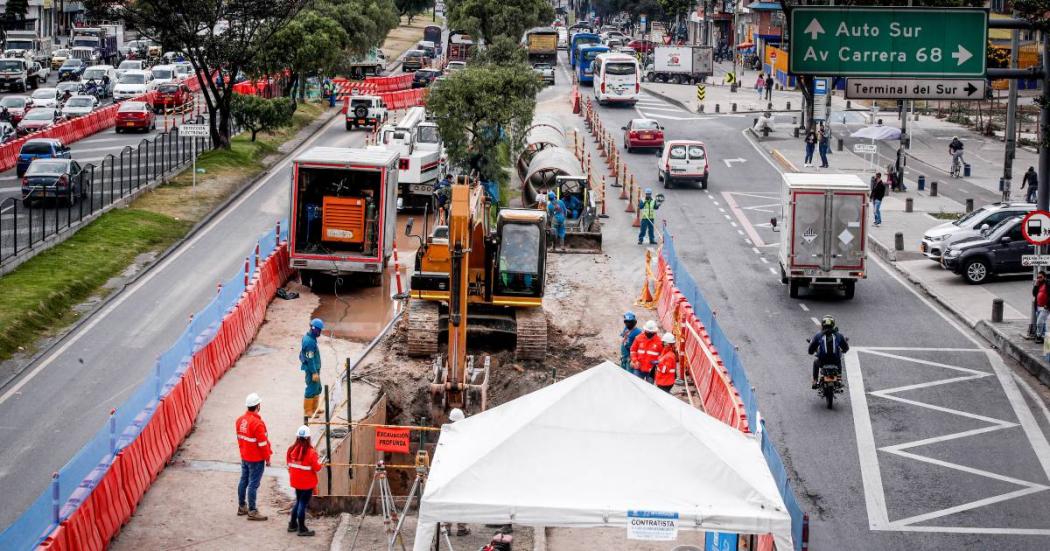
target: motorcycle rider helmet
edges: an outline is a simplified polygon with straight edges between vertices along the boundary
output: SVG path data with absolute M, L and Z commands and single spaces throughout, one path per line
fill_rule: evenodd
M 822 330 L 828 331 L 832 331 L 836 329 L 836 323 L 834 317 L 830 315 L 825 315 L 821 320 L 821 326 Z

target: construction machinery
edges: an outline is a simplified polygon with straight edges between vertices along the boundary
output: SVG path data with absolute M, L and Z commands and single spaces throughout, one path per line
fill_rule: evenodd
M 505 335 L 514 337 L 516 358 L 528 360 L 543 360 L 547 350 L 547 322 L 542 308 L 546 262 L 546 212 L 534 209 L 505 208 L 492 215 L 482 184 L 460 175 L 452 184 L 448 210 L 448 226 L 438 225 L 430 232 L 425 228 L 416 254 L 407 317 L 407 353 L 412 356 L 436 356 L 431 387 L 437 405 L 445 411 L 455 407 L 464 408 L 478 395 L 484 408 L 488 369 L 488 357 L 479 367 L 467 352 L 467 333 L 484 336 Z M 437 355 L 442 335 L 447 335 L 447 355 Z M 405 233 L 411 233 L 411 220 Z
M 522 181 L 522 205 L 526 208 L 544 208 L 551 192 L 567 206 L 564 247 L 555 248 L 555 252 L 598 254 L 602 252 L 602 232 L 599 211 L 601 199 L 591 185 L 591 181 L 585 174 L 578 160 L 570 149 L 555 146 L 543 148 L 534 154 L 524 170 L 520 168 L 523 163 L 519 162 L 519 175 Z M 548 231 L 553 232 L 552 221 L 548 219 Z M 550 130 L 541 126 L 532 130 Z

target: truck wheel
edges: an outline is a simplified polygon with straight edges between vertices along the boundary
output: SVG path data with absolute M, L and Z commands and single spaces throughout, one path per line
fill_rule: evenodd
M 798 280 L 791 280 L 789 283 L 789 294 L 790 298 L 797 299 L 799 296 L 799 288 L 800 286 Z
M 781 276 L 780 280 L 782 284 L 788 284 L 789 281 L 782 265 L 780 271 Z
M 855 288 L 856 280 L 850 280 L 845 283 L 844 288 L 844 297 L 846 300 L 850 300 L 854 298 L 855 292 Z

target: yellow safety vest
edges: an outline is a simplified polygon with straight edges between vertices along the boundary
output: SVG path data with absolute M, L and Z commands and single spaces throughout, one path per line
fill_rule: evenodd
M 643 204 L 641 210 L 641 218 L 648 220 L 655 220 L 655 205 L 653 199 L 647 199 L 643 200 Z

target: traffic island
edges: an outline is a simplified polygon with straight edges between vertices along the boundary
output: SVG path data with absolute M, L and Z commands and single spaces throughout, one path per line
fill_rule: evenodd
M 1044 384 L 1050 386 L 1050 366 L 1043 351 L 1043 344 L 1028 338 L 1029 326 L 1029 320 L 1005 320 L 1001 322 L 993 322 L 989 320 L 981 320 L 975 325 L 975 330 L 1003 354 L 1013 359 Z

